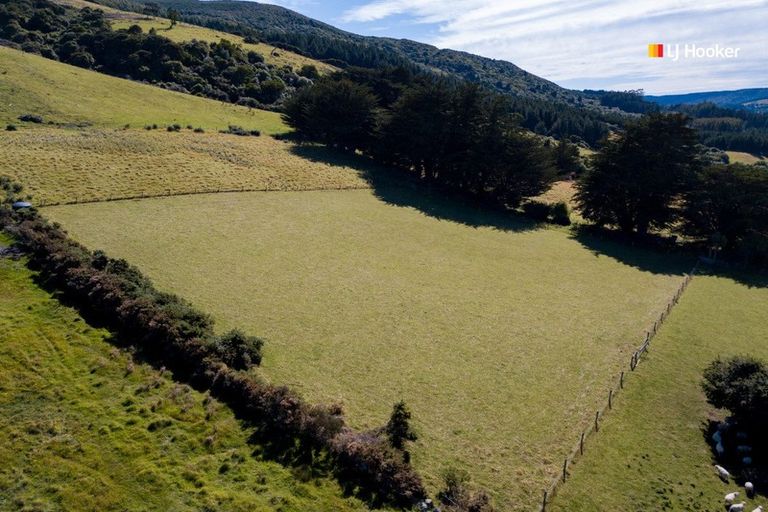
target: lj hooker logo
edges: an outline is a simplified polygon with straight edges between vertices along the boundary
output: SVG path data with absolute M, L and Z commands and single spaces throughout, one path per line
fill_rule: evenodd
M 731 59 L 739 57 L 740 48 L 727 47 L 717 44 L 710 46 L 699 46 L 695 44 L 672 44 L 652 43 L 648 45 L 648 57 L 653 58 L 665 58 L 674 61 L 681 59 Z

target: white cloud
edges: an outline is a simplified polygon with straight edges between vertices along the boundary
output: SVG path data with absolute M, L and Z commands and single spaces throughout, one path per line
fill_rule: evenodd
M 343 19 L 348 22 L 368 22 L 382 20 L 395 15 L 406 15 L 415 23 L 437 25 L 436 35 L 428 42 L 440 47 L 457 49 L 510 61 L 531 72 L 549 79 L 581 87 L 597 82 L 611 88 L 645 88 L 649 93 L 705 90 L 751 86 L 768 86 L 768 37 L 765 22 L 768 18 L 768 1 L 764 0 L 613 0 L 527 0 L 505 1 L 475 0 L 375 0 L 346 11 Z M 649 59 L 646 55 L 647 44 L 652 42 L 709 45 L 717 44 L 742 48 L 738 60 L 693 60 L 673 62 L 663 59 Z

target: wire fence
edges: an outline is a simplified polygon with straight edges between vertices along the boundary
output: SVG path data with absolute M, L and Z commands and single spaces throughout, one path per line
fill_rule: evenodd
M 36 207 L 47 207 L 120 201 L 157 198 L 224 193 L 255 192 L 305 192 L 359 190 L 369 190 L 371 187 L 367 185 L 350 185 L 348 186 L 330 186 L 295 189 L 257 188 L 242 187 L 235 188 L 198 189 L 179 191 L 173 191 L 169 189 L 161 192 L 153 193 L 140 193 L 132 195 L 122 195 L 97 198 L 83 198 L 77 197 L 69 200 L 47 201 L 44 199 L 37 201 Z
M 585 442 L 600 430 L 600 422 L 606 412 L 611 410 L 617 393 L 624 388 L 626 372 L 622 370 L 607 392 L 607 400 L 602 408 L 595 412 L 594 421 L 585 429 L 581 433 L 578 441 L 574 447 L 564 459 L 561 472 L 555 477 L 549 487 L 543 491 L 543 497 L 539 508 L 540 512 L 545 512 L 551 500 L 555 495 L 559 487 L 569 479 L 569 467 L 585 452 Z M 634 372 L 644 355 L 649 351 L 651 343 L 662 325 L 669 316 L 673 307 L 677 304 L 690 283 L 698 267 L 698 262 L 692 269 L 690 273 L 686 274 L 682 282 L 661 313 L 658 318 L 646 332 L 643 343 L 631 354 L 628 368 L 630 372 Z

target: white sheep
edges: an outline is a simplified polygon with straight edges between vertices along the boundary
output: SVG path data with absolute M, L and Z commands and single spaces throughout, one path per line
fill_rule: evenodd
M 753 511 L 751 512 L 763 512 L 763 506 L 758 506 L 757 508 L 753 509 Z
M 729 512 L 744 512 L 744 507 L 745 509 L 746 502 L 743 501 L 739 503 L 731 505 L 729 508 Z
M 725 451 L 724 447 L 722 443 L 717 443 L 715 447 L 716 452 L 719 457 L 721 457 L 724 455 Z
M 752 497 L 754 494 L 754 486 L 752 482 L 746 482 L 744 486 L 746 493 L 748 497 Z
M 719 477 L 725 482 L 727 483 L 728 482 L 731 475 L 730 474 L 725 468 L 719 465 L 714 465 Z
M 726 504 L 732 504 L 739 495 L 740 494 L 738 491 L 734 491 L 725 495 L 724 498 Z

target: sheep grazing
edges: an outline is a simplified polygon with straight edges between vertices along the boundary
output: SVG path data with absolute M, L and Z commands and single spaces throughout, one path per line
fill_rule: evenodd
M 746 502 L 743 501 L 739 503 L 731 505 L 729 508 L 729 512 L 744 512 Z
M 757 508 L 753 509 L 753 511 L 751 512 L 763 512 L 763 506 L 758 506 Z
M 725 468 L 719 465 L 714 465 L 719 477 L 725 482 L 727 483 L 728 482 L 731 475 L 730 474 Z
M 747 497 L 751 497 L 750 498 L 754 496 L 754 486 L 752 482 L 746 482 L 744 486 L 747 496 Z
M 737 491 L 733 492 L 732 492 L 725 495 L 724 498 L 726 504 L 732 504 L 739 495 L 740 493 Z

